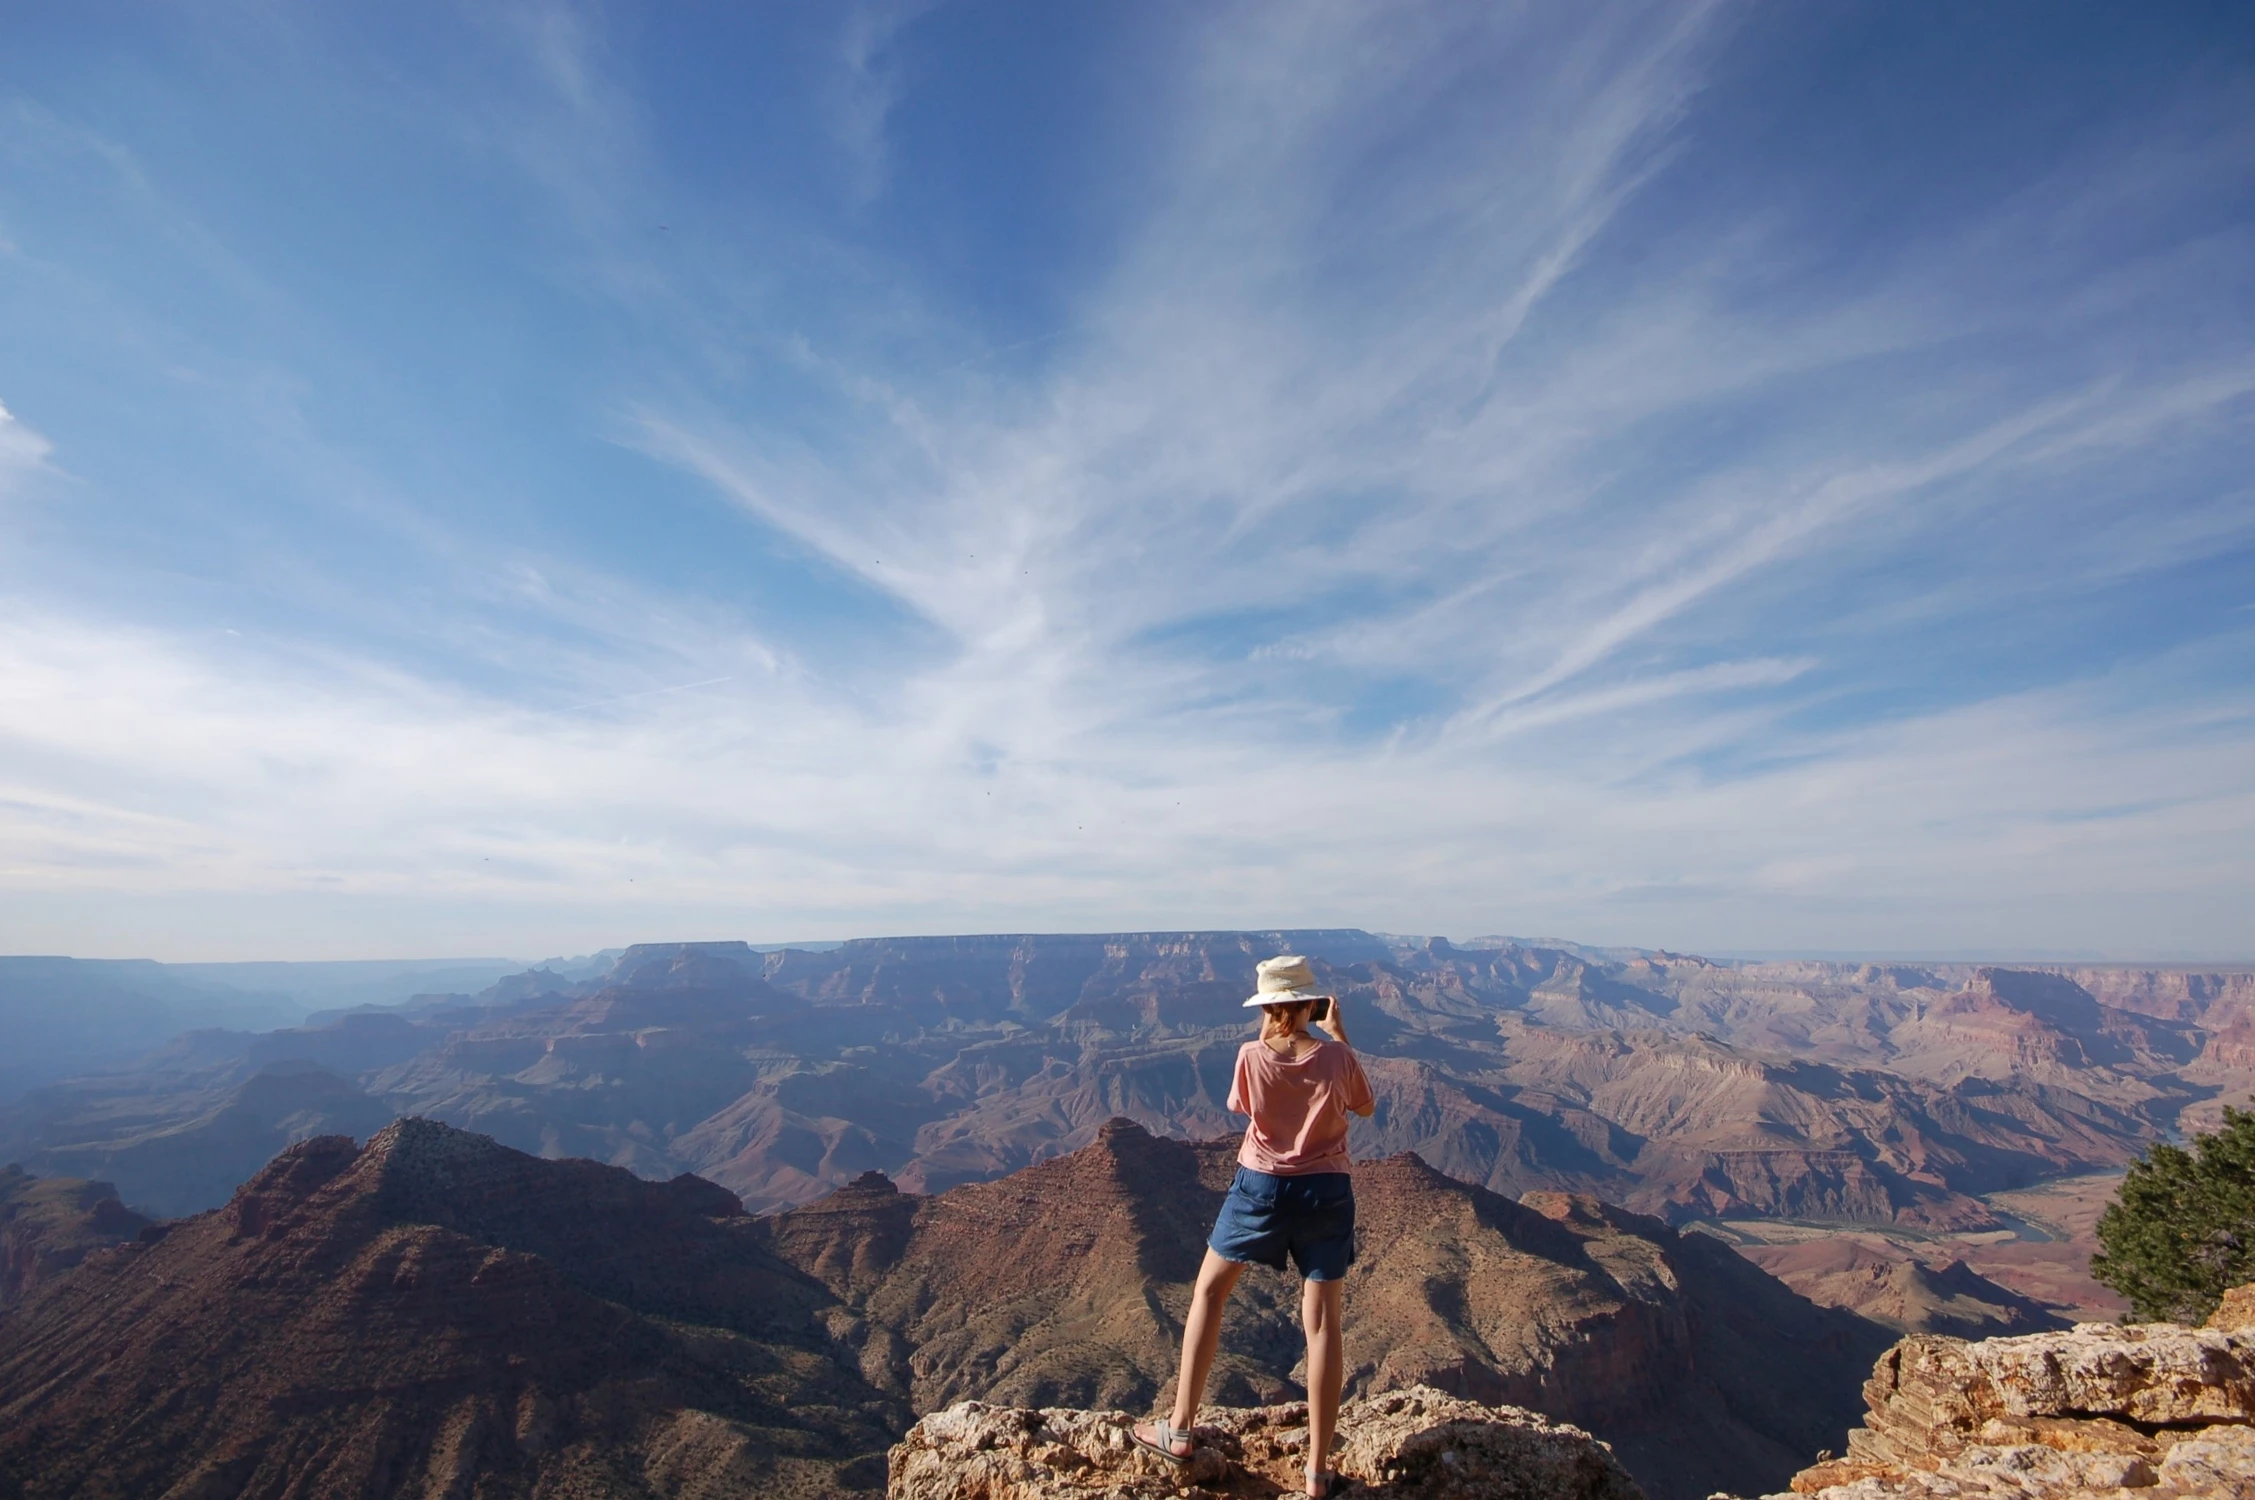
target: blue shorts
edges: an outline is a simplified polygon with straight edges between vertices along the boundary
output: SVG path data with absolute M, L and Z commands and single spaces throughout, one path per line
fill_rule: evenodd
M 1287 1267 L 1287 1253 L 1304 1278 L 1317 1281 L 1341 1280 L 1354 1259 L 1355 1204 L 1349 1173 L 1321 1173 L 1280 1177 L 1240 1166 L 1207 1243 L 1215 1253 L 1232 1262 L 1257 1262 L 1281 1271 Z

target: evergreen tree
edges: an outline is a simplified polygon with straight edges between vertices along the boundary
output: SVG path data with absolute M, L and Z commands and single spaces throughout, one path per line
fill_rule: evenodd
M 2227 1108 L 2219 1132 L 2193 1137 L 2191 1150 L 2158 1142 L 2131 1166 L 2115 1200 L 2098 1220 L 2097 1233 L 2103 1250 L 2090 1263 L 2093 1277 L 2128 1298 L 2137 1319 L 2200 1323 L 2215 1309 L 2225 1289 L 2255 1280 L 2255 1114 Z

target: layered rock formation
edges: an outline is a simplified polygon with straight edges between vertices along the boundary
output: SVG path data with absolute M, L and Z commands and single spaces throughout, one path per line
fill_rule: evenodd
M 2198 1052 L 2180 1071 L 2185 1081 L 2213 1092 L 2210 1097 L 2188 1107 L 2179 1118 L 2181 1129 L 2214 1130 L 2223 1105 L 2244 1100 L 2255 1087 L 2255 973 L 2208 973 L 2179 969 L 2079 969 L 2067 975 L 2109 1006 L 2180 1025 Z
M 1166 1398 L 1201 1242 L 1232 1169 L 1232 1144 L 1168 1141 L 1116 1120 L 1081 1152 L 932 1198 L 902 1193 L 875 1174 L 806 1208 L 754 1222 L 725 1190 L 690 1176 L 656 1184 L 590 1161 L 543 1161 L 433 1122 L 403 1120 L 361 1146 L 329 1136 L 290 1147 L 218 1209 L 92 1253 L 0 1317 L 0 1495 L 427 1492 L 458 1495 L 828 1493 L 877 1483 L 876 1455 L 911 1413 L 967 1398 L 1151 1409 Z M 1550 1485 L 1568 1467 L 1606 1494 L 1615 1461 L 1531 1419 L 1464 1416 L 1506 1402 L 1597 1428 L 1661 1500 L 1776 1482 L 1813 1448 L 1842 1441 L 1858 1374 L 1884 1336 L 1870 1324 L 1812 1307 L 1719 1243 L 1568 1193 L 1514 1203 L 1402 1156 L 1360 1171 L 1361 1255 L 1345 1328 L 1358 1469 L 1411 1495 L 1420 1467 L 1502 1463 Z M 1214 1395 L 1269 1407 L 1298 1395 L 1297 1283 L 1253 1267 L 1234 1301 Z M 71 1186 L 114 1232 L 137 1224 L 99 1188 Z M 1282 1418 L 1232 1439 L 1282 1463 Z M 54 1200 L 65 1185 L 23 1179 L 24 1195 Z
M 653 1184 L 593 1162 L 545 1162 L 438 1124 L 410 1120 L 388 1127 L 361 1149 L 348 1138 L 322 1137 L 285 1150 L 220 1209 L 171 1226 L 157 1239 L 98 1252 L 0 1317 L 0 1494 L 23 1497 L 392 1494 L 469 1497 L 827 1494 L 882 1484 L 882 1455 L 908 1413 L 837 1362 L 813 1319 L 833 1302 L 826 1290 L 762 1250 L 732 1194 L 691 1177 Z
M 1507 1016 L 1497 1023 L 1504 1055 L 1486 1075 L 1489 1095 L 1525 1105 L 1539 1098 L 1561 1123 L 1585 1122 L 1584 1189 L 1679 1222 L 1696 1217 L 1760 1217 L 1905 1225 L 1927 1231 L 1995 1229 L 2001 1225 L 1976 1194 L 2127 1159 L 2143 1128 L 2131 1114 L 2049 1085 L 1967 1078 L 1943 1086 L 1890 1074 L 1748 1055 L 1707 1038 L 1648 1033 L 1569 1032 L 1529 1026 Z M 1540 1186 L 1503 1158 L 1483 1176 L 1474 1161 L 1441 1161 L 1445 1169 L 1514 1192 Z
M 2030 1500 L 2114 1500 L 2125 1493 L 2154 1499 L 2251 1500 L 2255 1495 L 2255 1327 L 2085 1324 L 2070 1331 L 1976 1342 L 1926 1337 L 1907 1339 L 1883 1356 L 1866 1388 L 1867 1420 L 1850 1437 L 1846 1454 L 1796 1475 L 1791 1492 L 1828 1500 L 1936 1500 L 1994 1496 Z M 2244 1296 L 2221 1311 L 2236 1322 L 2254 1299 Z
M 1299 1403 L 1254 1409 L 1202 1408 L 1199 1421 L 1200 1450 L 1180 1467 L 1136 1448 L 1129 1433 L 1135 1419 L 1126 1412 L 1012 1408 L 967 1401 L 921 1419 L 891 1454 L 887 1500 L 1215 1500 L 1250 1500 L 1300 1492 L 1306 1441 L 1306 1408 Z M 1360 1495 L 1397 1500 L 1641 1500 L 1640 1492 L 1604 1445 L 1579 1430 L 1515 1408 L 1480 1405 L 1420 1387 L 1351 1402 L 1341 1412 L 1341 1440 L 1331 1462 Z
M 286 1140 L 327 1130 L 361 1134 L 396 1112 L 440 1118 L 543 1155 L 589 1155 L 658 1179 L 689 1169 L 736 1190 L 756 1212 L 806 1202 L 872 1168 L 919 1192 L 995 1178 L 1081 1145 L 1113 1114 L 1192 1138 L 1236 1128 L 1222 1105 L 1255 959 L 1283 947 L 1309 951 L 1345 998 L 1379 1095 L 1379 1116 L 1356 1137 L 1365 1157 L 1413 1150 L 1449 1173 L 1511 1196 L 1538 1189 L 1590 1193 L 1677 1221 L 1718 1215 L 1897 1225 L 1926 1233 L 2000 1228 L 1980 1194 L 2126 1162 L 2192 1094 L 2169 1069 L 2206 1035 L 2201 1024 L 2108 1006 L 2056 976 L 1811 965 L 1723 966 L 1677 955 L 1611 955 L 1547 946 L 1410 944 L 1354 931 L 867 940 L 822 953 L 756 953 L 739 943 L 630 948 L 602 978 L 578 983 L 538 970 L 458 1001 L 259 1036 L 210 1035 L 135 1074 L 58 1088 L 0 1115 L 0 1159 L 19 1157 L 36 1170 L 117 1179 L 128 1203 L 177 1214 L 214 1203 Z M 335 1076 L 273 1081 L 288 1067 Z
M 1545 1194 L 1518 1204 L 1402 1157 L 1358 1168 L 1359 1250 L 1344 1330 L 1350 1394 L 1428 1385 L 1483 1402 L 1529 1406 L 1598 1431 L 1656 1497 L 1780 1483 L 1814 1450 L 1838 1445 L 1856 1409 L 1856 1382 L 1889 1335 L 1866 1321 L 1813 1307 L 1718 1242 L 1572 1194 Z M 818 1279 L 844 1303 L 833 1325 L 870 1382 L 928 1411 L 969 1397 L 1026 1406 L 1154 1408 L 1170 1396 L 1182 1319 L 1206 1234 L 1233 1169 L 1234 1143 L 1160 1140 L 1124 1119 L 1107 1124 L 1089 1147 L 1001 1179 L 926 1197 L 902 1193 L 875 1173 L 816 1203 L 759 1223 L 776 1254 Z M 1254 1266 L 1233 1298 L 1209 1395 L 1229 1405 L 1266 1405 L 1298 1395 L 1297 1281 Z
M 1847 1235 L 1784 1245 L 1741 1246 L 1740 1253 L 1819 1305 L 1847 1309 L 1902 1333 L 1931 1333 L 1963 1338 L 2001 1337 L 2068 1326 L 2039 1304 L 1973 1271 L 1964 1261 L 1952 1258 L 1936 1266 L 1897 1249 Z
M 0 1310 L 13 1305 L 37 1287 L 80 1262 L 93 1250 L 133 1240 L 151 1226 L 149 1220 L 125 1208 L 111 1183 L 33 1177 L 17 1166 L 0 1167 Z

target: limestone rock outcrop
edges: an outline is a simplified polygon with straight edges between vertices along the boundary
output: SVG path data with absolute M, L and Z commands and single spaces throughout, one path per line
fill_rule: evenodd
M 2255 1326 L 2255 1282 L 2228 1289 L 2205 1324 L 2208 1328 L 2229 1330 Z
M 924 1417 L 890 1453 L 887 1500 L 1244 1500 L 1299 1492 L 1305 1460 L 1306 1408 L 1303 1402 L 1256 1408 L 1203 1408 L 1197 1430 L 1202 1446 L 1180 1467 L 1135 1446 L 1130 1433 L 1136 1418 L 1124 1412 L 1000 1407 L 972 1401 Z M 1332 1466 L 1355 1483 L 1352 1494 L 1392 1500 L 1639 1500 L 1642 1494 L 1605 1445 L 1581 1430 L 1517 1408 L 1482 1406 L 1425 1386 L 1346 1403 Z
M 2070 1331 L 1973 1342 L 1932 1336 L 1908 1338 L 1883 1355 L 1866 1387 L 1867 1421 L 1850 1435 L 1846 1456 L 1807 1469 L 1792 1482 L 1793 1494 L 1831 1500 L 1970 1500 L 1974 1497 L 2013 1497 L 2017 1500 L 2255 1500 L 2255 1327 L 2082 1324 Z M 2224 1310 L 2246 1308 L 2255 1292 L 2244 1288 Z

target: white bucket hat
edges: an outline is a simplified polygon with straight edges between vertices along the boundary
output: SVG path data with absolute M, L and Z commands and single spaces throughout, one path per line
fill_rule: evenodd
M 1242 1004 L 1249 1007 L 1296 1003 L 1320 998 L 1331 999 L 1336 998 L 1317 988 L 1317 981 L 1306 958 L 1294 955 L 1281 955 L 1261 961 L 1256 967 L 1257 978 L 1256 993 Z

